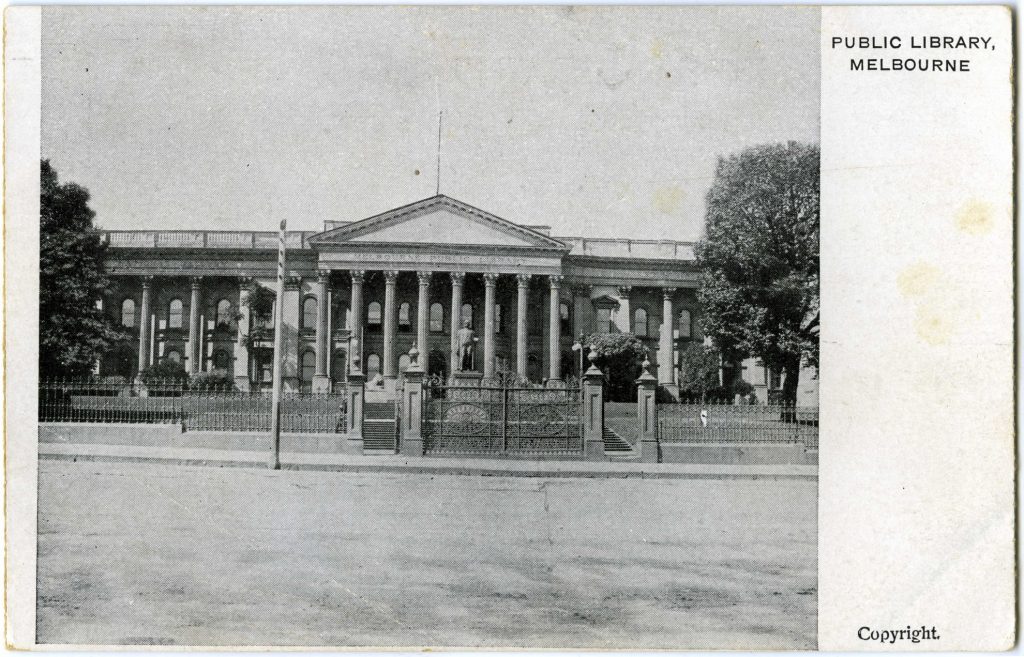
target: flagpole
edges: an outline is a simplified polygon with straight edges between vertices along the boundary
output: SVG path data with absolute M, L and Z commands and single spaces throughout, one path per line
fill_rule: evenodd
M 270 469 L 280 469 L 280 408 L 282 381 L 282 367 L 283 307 L 285 264 L 286 257 L 285 244 L 285 238 L 286 220 L 282 220 L 280 224 L 277 273 L 277 282 L 274 324 L 273 370 L 272 387 L 271 431 L 271 452 L 268 464 Z

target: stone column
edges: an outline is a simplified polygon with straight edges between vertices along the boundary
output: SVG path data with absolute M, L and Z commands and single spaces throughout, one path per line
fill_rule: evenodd
M 460 356 L 457 341 L 457 334 L 461 326 L 461 316 L 462 294 L 465 276 L 465 272 L 450 272 L 452 291 L 451 296 L 452 300 L 451 317 L 451 343 L 450 347 L 451 355 L 451 371 L 453 375 L 460 369 Z
M 613 323 L 622 333 L 634 333 L 633 320 L 630 300 L 631 286 L 626 285 L 617 288 L 619 306 L 614 314 Z
M 641 462 L 655 463 L 659 461 L 658 426 L 656 400 L 656 392 L 657 382 L 650 372 L 650 362 L 645 355 L 642 367 L 642 374 L 636 382 L 637 386 L 637 416 L 639 435 L 638 447 Z
M 141 372 L 149 366 L 150 346 L 150 328 L 151 300 L 153 276 L 144 276 L 142 279 L 142 295 L 139 320 L 139 338 L 138 371 Z
M 428 361 L 427 354 L 429 354 L 428 337 L 429 303 L 429 289 L 432 273 L 428 271 L 418 271 L 417 275 L 419 284 L 418 291 L 417 318 L 417 345 L 422 362 L 421 367 L 424 375 L 428 373 Z
M 292 392 L 300 390 L 301 381 L 300 372 L 300 342 L 299 337 L 302 300 L 302 278 L 298 276 L 288 276 L 285 281 L 285 291 L 283 301 L 282 326 L 275 326 L 275 330 L 283 331 L 281 344 L 283 349 L 282 360 L 283 390 Z
M 351 282 L 351 296 L 350 301 L 351 323 L 349 334 L 352 338 L 349 347 L 349 355 L 350 369 L 353 369 L 357 358 L 361 359 L 361 353 L 356 354 L 356 348 L 361 349 L 363 334 L 363 286 L 365 274 L 365 270 L 350 270 Z
M 330 378 L 327 373 L 329 358 L 330 333 L 328 323 L 330 308 L 330 303 L 328 295 L 328 291 L 330 272 L 325 270 L 318 270 L 317 275 L 316 291 L 317 295 L 316 355 L 316 367 L 312 383 L 312 392 L 329 392 L 331 388 Z
M 385 298 L 383 323 L 384 335 L 383 358 L 383 374 L 385 378 L 393 381 L 396 377 L 396 365 L 394 349 L 396 337 L 396 283 L 399 272 L 394 270 L 384 271 L 385 279 Z
M 583 423 L 584 456 L 588 460 L 605 460 L 603 436 L 604 432 L 604 412 L 603 389 L 604 375 L 594 362 L 597 356 L 596 349 L 591 348 L 588 357 L 590 361 L 590 367 L 583 376 Z
M 495 286 L 498 275 L 493 273 L 483 273 L 485 288 L 484 339 L 484 357 L 483 376 L 488 379 L 494 377 L 495 361 L 495 319 L 494 315 L 495 295 Z
M 516 369 L 518 376 L 525 380 L 527 376 L 527 349 L 528 325 L 527 321 L 529 286 L 531 278 L 531 274 L 517 274 L 518 285 L 516 327 Z
M 420 364 L 422 354 L 414 344 L 409 353 L 410 363 L 404 374 L 402 413 L 399 419 L 403 424 L 402 432 L 401 454 L 408 456 L 424 456 L 424 449 L 422 435 L 423 383 L 425 373 Z
M 234 378 L 236 387 L 242 391 L 250 391 L 249 364 L 249 354 L 246 339 L 250 331 L 251 315 L 248 303 L 253 282 L 251 278 L 242 276 L 239 280 L 239 317 L 237 321 L 237 334 L 234 352 Z
M 658 384 L 665 385 L 674 383 L 673 322 L 673 303 L 672 298 L 676 290 L 675 288 L 663 288 L 663 302 L 662 321 L 660 333 L 658 360 Z
M 548 277 L 550 282 L 549 329 L 549 383 L 559 381 L 561 377 L 560 367 L 561 363 L 560 342 L 561 333 L 560 320 L 560 294 L 561 276 L 552 275 Z
M 202 277 L 194 277 L 190 278 L 191 286 L 188 351 L 188 371 L 193 374 L 200 372 L 201 368 L 202 355 L 200 349 L 200 339 L 202 328 L 199 321 L 200 313 Z

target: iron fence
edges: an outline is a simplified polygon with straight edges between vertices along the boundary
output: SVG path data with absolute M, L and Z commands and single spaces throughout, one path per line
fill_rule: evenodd
M 548 389 L 498 386 L 462 387 L 434 383 L 428 386 L 424 399 L 424 420 L 423 424 L 424 446 L 427 453 L 544 455 L 552 454 L 567 455 L 581 454 L 583 450 L 581 399 L 580 388 L 554 388 Z
M 808 447 L 818 448 L 818 409 L 814 407 L 804 407 L 780 405 L 736 405 L 725 403 L 698 402 L 658 404 L 659 441 L 665 442 L 708 443 L 801 443 Z
M 270 431 L 272 400 L 268 391 L 244 392 L 222 388 L 190 389 L 185 381 L 126 381 L 96 379 L 81 381 L 47 381 L 39 384 L 39 422 L 134 423 L 181 423 L 186 430 L 203 431 Z M 344 389 L 329 393 L 282 392 L 281 409 L 281 431 L 292 433 L 343 433 L 346 428 L 346 397 Z

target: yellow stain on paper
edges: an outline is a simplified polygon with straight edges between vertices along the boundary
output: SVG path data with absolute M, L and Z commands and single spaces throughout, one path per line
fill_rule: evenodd
M 917 297 L 923 295 L 934 287 L 940 275 L 940 269 L 928 263 L 919 263 L 903 270 L 899 275 L 897 281 L 898 288 L 903 295 L 909 297 Z
M 943 312 L 939 307 L 929 304 L 919 306 L 916 313 L 915 328 L 918 336 L 930 344 L 937 345 L 948 343 L 953 327 L 947 312 Z
M 956 218 L 957 227 L 962 231 L 972 235 L 985 235 L 994 228 L 993 208 L 990 204 L 976 200 L 968 203 L 957 213 Z
M 663 54 L 663 49 L 664 45 L 662 39 L 657 38 L 652 41 L 652 43 L 650 51 L 651 55 L 654 59 L 661 59 Z
M 658 211 L 664 214 L 673 214 L 678 208 L 685 195 L 683 191 L 679 186 L 671 185 L 655 190 L 653 197 L 653 204 Z

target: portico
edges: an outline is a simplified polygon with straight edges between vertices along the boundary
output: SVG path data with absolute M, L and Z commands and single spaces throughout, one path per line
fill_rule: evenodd
M 579 375 L 572 345 L 582 333 L 631 332 L 648 344 L 660 384 L 674 387 L 678 374 L 678 351 L 690 341 L 701 339 L 695 320 L 697 275 L 690 244 L 680 242 L 552 237 L 547 226 L 511 222 L 442 194 L 356 222 L 326 221 L 322 233 L 288 233 L 288 275 L 284 308 L 285 387 L 325 392 L 346 379 L 355 347 L 368 384 L 392 392 L 415 343 L 428 376 L 450 378 L 462 365 L 457 333 L 467 321 L 473 332 L 471 368 L 485 378 L 509 371 L 536 383 L 558 386 L 565 377 Z M 241 387 L 261 386 L 268 373 L 266 345 L 252 337 L 258 329 L 273 331 L 266 317 L 253 317 L 245 299 L 259 287 L 272 287 L 275 243 L 270 233 L 124 231 L 107 233 L 110 272 L 117 284 L 103 307 L 137 334 L 137 358 L 131 363 L 108 361 L 103 370 L 137 370 L 166 358 L 180 358 L 191 372 L 226 369 Z M 188 325 L 176 318 L 184 312 Z

